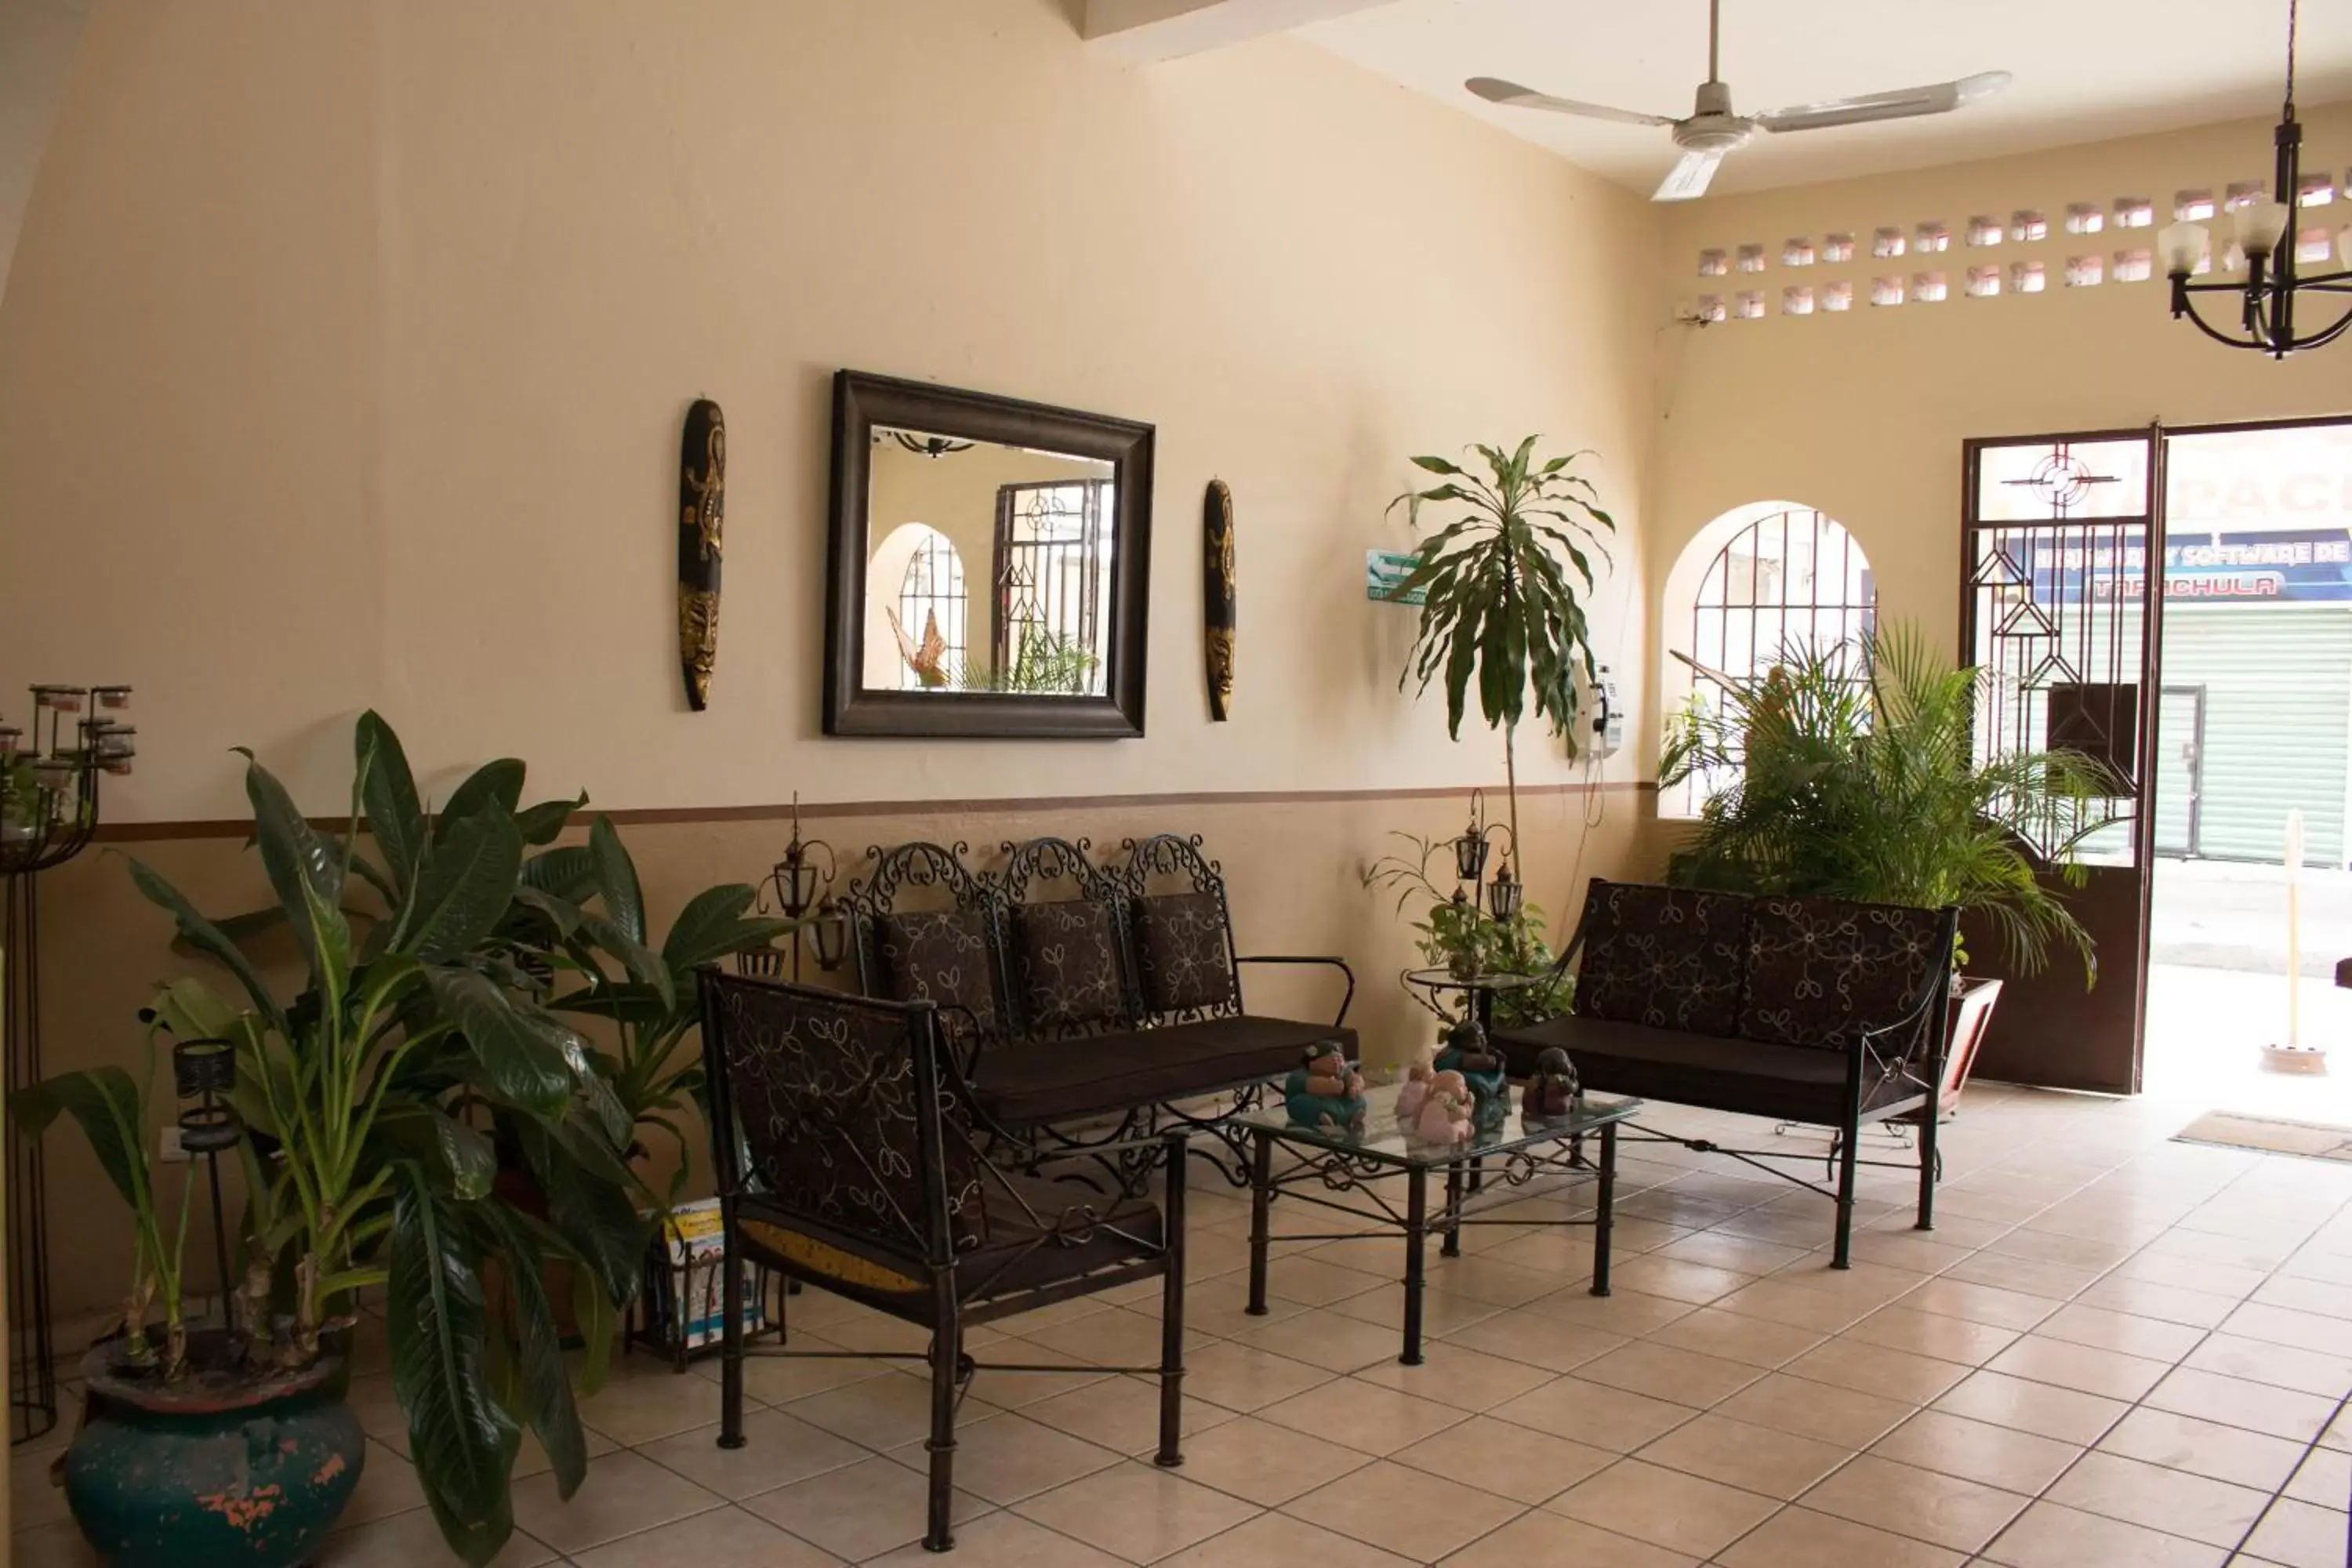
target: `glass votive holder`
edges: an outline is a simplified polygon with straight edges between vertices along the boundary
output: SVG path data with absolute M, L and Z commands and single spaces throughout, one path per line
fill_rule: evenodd
M 76 761 L 69 756 L 53 755 L 36 759 L 32 764 L 32 770 L 37 787 L 52 795 L 61 795 L 71 787 L 78 769 Z
M 0 762 L 13 761 L 22 751 L 24 740 L 24 732 L 20 727 L 10 725 L 0 725 Z
M 37 707 L 62 713 L 79 713 L 88 694 L 87 689 L 79 687 L 61 685 L 37 684 L 30 689 Z
M 100 763 L 128 759 L 136 754 L 136 727 L 119 725 L 106 725 L 94 729 L 95 755 Z
M 119 712 L 130 708 L 132 688 L 127 685 L 108 685 L 90 688 L 90 693 L 96 709 Z

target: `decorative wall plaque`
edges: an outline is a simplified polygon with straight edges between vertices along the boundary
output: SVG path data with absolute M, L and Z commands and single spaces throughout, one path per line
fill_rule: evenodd
M 1236 584 L 1234 522 L 1231 490 L 1222 479 L 1213 479 L 1206 489 L 1203 510 L 1204 584 L 1204 659 L 1211 718 L 1215 722 L 1228 720 L 1235 673 Z
M 678 633 L 682 677 L 689 706 L 697 712 L 707 709 L 716 658 L 719 611 L 726 452 L 723 416 L 717 403 L 698 398 L 688 412 L 683 434 L 680 479 L 677 572 Z

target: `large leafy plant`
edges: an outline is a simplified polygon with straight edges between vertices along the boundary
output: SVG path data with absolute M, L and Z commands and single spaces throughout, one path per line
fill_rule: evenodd
M 2108 799 L 2123 791 L 2099 764 L 2068 751 L 2015 751 L 1977 757 L 1973 731 L 1977 701 L 1990 678 L 1939 658 L 1915 627 L 1886 626 L 1850 644 L 1787 647 L 1773 668 L 1748 679 L 1706 671 L 1723 694 L 1717 710 L 1692 704 L 1668 727 L 1660 779 L 1668 787 L 1698 776 L 1729 781 L 1704 805 L 1694 835 L 1670 857 L 1667 879 L 1679 884 L 1758 892 L 1812 894 L 1921 907 L 1958 906 L 1968 921 L 1994 931 L 2011 962 L 2024 973 L 2042 967 L 2054 945 L 2073 948 L 2094 980 L 2096 962 L 2091 937 L 2039 873 L 2053 865 L 2070 887 L 2084 879 L 2077 850 L 2107 818 Z
M 1530 708 L 1575 750 L 1576 670 L 1596 678 L 1589 622 L 1570 571 L 1589 595 L 1596 583 L 1588 550 L 1604 552 L 1601 533 L 1616 526 L 1589 480 L 1572 471 L 1579 453 L 1538 460 L 1532 435 L 1511 452 L 1481 444 L 1473 447 L 1485 472 L 1436 457 L 1414 457 L 1412 463 L 1443 482 L 1396 497 L 1416 526 L 1423 506 L 1448 503 L 1466 510 L 1424 542 L 1411 573 L 1390 592 L 1393 599 L 1425 594 L 1412 652 L 1399 684 L 1423 691 L 1441 678 L 1446 692 L 1449 734 L 1457 740 L 1475 674 L 1480 711 L 1489 727 L 1504 731 L 1513 858 L 1519 849 L 1516 786 L 1516 730 Z
M 693 970 L 702 963 L 768 945 L 794 928 L 793 921 L 751 914 L 758 892 L 747 883 L 713 886 L 688 901 L 656 948 L 651 945 L 641 884 L 633 858 L 608 817 L 593 822 L 587 845 L 554 848 L 527 863 L 514 934 L 527 965 L 560 983 L 550 1009 L 608 1022 L 616 1049 L 590 1048 L 591 1058 L 641 1142 L 658 1133 L 674 1146 L 677 1162 L 661 1202 L 673 1205 L 689 1179 L 691 1141 L 678 1120 L 702 1097 L 703 1072 L 698 1053 L 685 1047 L 699 1019 Z
M 320 1356 L 321 1334 L 367 1289 L 385 1291 L 393 1373 L 423 1489 L 450 1545 L 469 1563 L 487 1563 L 512 1532 L 510 1474 L 524 1426 L 538 1435 L 567 1498 L 585 1476 L 585 1440 L 545 1280 L 551 1262 L 570 1265 L 575 1317 L 589 1350 L 580 1374 L 589 1387 L 601 1377 L 617 1311 L 634 1297 L 647 1235 L 625 1161 L 635 1122 L 583 1038 L 541 1003 L 545 979 L 530 966 L 537 933 L 605 921 L 551 888 L 572 861 L 528 852 L 556 838 L 576 801 L 520 807 L 524 765 L 509 758 L 480 768 L 428 817 L 396 735 L 373 712 L 357 724 L 350 816 L 368 822 L 372 847 L 309 824 L 275 775 L 250 758 L 246 776 L 260 859 L 277 900 L 274 920 L 229 922 L 248 932 L 273 922 L 290 928 L 306 973 L 299 993 L 281 1000 L 236 940 L 148 866 L 131 863 L 138 889 L 173 917 L 182 943 L 220 964 L 236 983 L 235 1004 L 188 980 L 166 988 L 155 1009 L 176 1032 L 234 1042 L 249 1197 L 244 1236 L 248 1268 L 234 1314 L 247 1356 L 258 1367 L 301 1365 Z M 493 1123 L 512 1131 L 546 1200 L 544 1216 L 507 1205 L 494 1191 Z

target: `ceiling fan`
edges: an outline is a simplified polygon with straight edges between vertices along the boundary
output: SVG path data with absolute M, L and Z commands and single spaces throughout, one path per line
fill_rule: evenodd
M 1499 105 L 1534 109 L 1622 123 L 1668 127 L 1683 155 L 1652 197 L 1660 202 L 1691 200 L 1704 195 L 1722 158 L 1748 142 L 1758 130 L 1780 133 L 1949 112 L 2001 90 L 2012 79 L 2007 71 L 1984 72 L 1937 84 L 1802 105 L 1750 116 L 1733 114 L 1728 86 L 1719 78 L 1720 0 L 1710 0 L 1709 78 L 1697 88 L 1694 113 L 1681 120 L 1554 97 L 1507 80 L 1486 77 L 1471 79 L 1464 85 L 1476 96 Z

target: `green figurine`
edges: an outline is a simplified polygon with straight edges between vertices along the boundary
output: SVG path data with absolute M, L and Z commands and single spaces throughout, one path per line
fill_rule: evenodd
M 1367 1116 L 1363 1078 L 1335 1044 L 1307 1046 L 1300 1066 L 1291 1071 L 1286 1083 L 1285 1102 L 1289 1120 L 1295 1124 L 1309 1128 L 1361 1129 Z
M 1458 1071 L 1466 1082 L 1474 1100 L 1473 1120 L 1478 1131 L 1486 1131 L 1501 1125 L 1510 1114 L 1510 1099 L 1506 1059 L 1490 1046 L 1484 1029 L 1475 1019 L 1465 1018 L 1451 1026 L 1446 1045 L 1434 1062 L 1438 1071 Z

